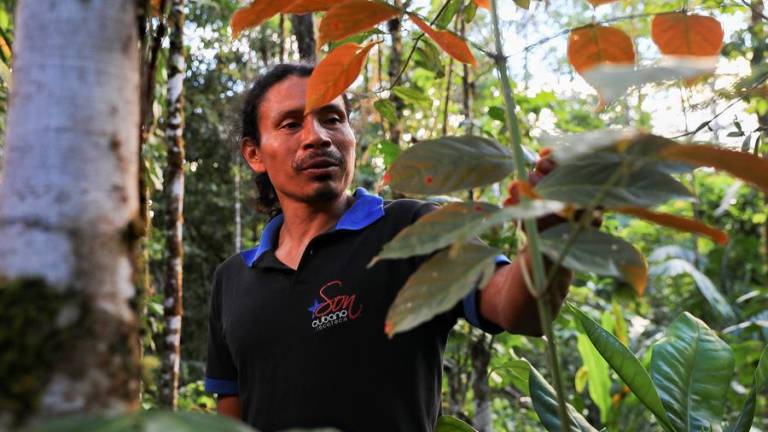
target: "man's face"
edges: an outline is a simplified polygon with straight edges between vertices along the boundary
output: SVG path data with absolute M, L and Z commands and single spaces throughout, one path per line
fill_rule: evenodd
M 354 170 L 356 140 L 349 124 L 341 95 L 330 103 L 304 116 L 308 78 L 290 76 L 272 87 L 265 95 L 258 109 L 258 126 L 261 136 L 260 146 L 243 144 L 243 153 L 250 166 L 257 172 L 267 172 L 280 201 L 284 206 L 287 200 L 313 204 L 330 203 L 341 196 L 351 183 Z

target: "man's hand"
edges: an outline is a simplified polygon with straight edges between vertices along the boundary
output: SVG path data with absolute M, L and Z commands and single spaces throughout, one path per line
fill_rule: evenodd
M 240 397 L 236 395 L 229 395 L 225 396 L 217 396 L 217 411 L 219 415 L 231 417 L 241 421 Z
M 532 279 L 532 266 L 530 252 L 525 248 L 511 264 L 500 268 L 496 271 L 488 284 L 480 293 L 480 313 L 486 319 L 513 333 L 537 336 L 542 334 L 535 300 L 526 285 L 525 278 Z M 532 188 L 557 167 L 549 156 L 551 152 L 544 148 L 540 153 L 540 158 L 528 177 L 528 184 L 512 182 L 509 188 L 509 198 L 504 202 L 505 206 L 518 204 L 522 195 L 533 196 Z M 571 271 L 560 266 L 555 272 L 544 295 L 549 302 L 553 317 L 557 315 L 567 294 L 572 275 Z M 540 232 L 567 220 L 556 213 L 537 218 L 537 227 Z M 554 263 L 544 256 L 545 275 L 549 274 Z M 576 217 L 580 217 L 577 211 Z

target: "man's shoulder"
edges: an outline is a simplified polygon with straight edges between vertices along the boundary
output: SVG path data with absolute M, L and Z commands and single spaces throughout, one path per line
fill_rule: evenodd
M 385 215 L 390 218 L 407 223 L 411 223 L 418 219 L 425 214 L 429 213 L 438 208 L 437 204 L 431 201 L 420 200 L 416 199 L 403 198 L 390 201 L 384 201 L 384 207 Z

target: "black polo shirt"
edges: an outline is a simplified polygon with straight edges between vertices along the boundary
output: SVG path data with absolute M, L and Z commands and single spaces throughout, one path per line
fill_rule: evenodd
M 460 316 L 488 332 L 499 332 L 499 328 L 480 319 L 477 308 L 477 296 L 475 290 L 453 309 L 412 330 L 389 339 L 384 332 L 385 316 L 398 291 L 423 260 L 419 258 L 381 261 L 368 270 L 367 265 L 387 241 L 420 217 L 436 208 L 435 204 L 414 200 L 400 200 L 386 202 L 360 188 L 355 191 L 355 202 L 341 218 L 335 228 L 314 238 L 308 245 L 295 271 L 278 260 L 273 251 L 282 221 L 282 215 L 270 221 L 263 232 L 260 246 L 229 258 L 215 272 L 211 299 L 207 364 L 205 386 L 207 391 L 221 395 L 239 395 L 243 420 L 262 431 L 267 432 L 297 427 L 335 427 L 345 432 L 370 431 L 432 431 L 440 408 L 442 356 L 449 331 Z

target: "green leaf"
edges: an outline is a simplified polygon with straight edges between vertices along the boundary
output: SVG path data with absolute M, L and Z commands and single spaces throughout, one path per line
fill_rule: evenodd
M 494 226 L 499 225 L 511 219 L 519 219 L 536 218 L 562 210 L 564 204 L 554 201 L 534 200 L 522 203 L 518 205 L 500 208 L 492 204 L 480 202 L 469 202 L 451 203 L 421 218 L 414 223 L 398 233 L 398 235 L 385 245 L 377 257 L 371 262 L 370 266 L 383 259 L 407 258 L 411 256 L 428 254 L 458 241 L 468 240 Z
M 612 304 L 611 313 L 613 320 L 614 324 L 613 329 L 613 333 L 624 346 L 629 346 L 629 338 L 628 329 L 620 306 L 615 300 Z
M 694 197 L 687 188 L 669 174 L 649 167 L 631 169 L 621 162 L 595 160 L 595 156 L 589 155 L 558 166 L 536 186 L 535 191 L 544 198 L 562 201 L 586 206 L 594 203 L 598 198 L 600 205 L 610 208 L 629 206 L 651 207 L 673 199 L 693 199 Z M 617 175 L 620 176 L 609 186 L 605 185 Z
M 224 416 L 190 412 L 181 412 L 161 411 L 159 410 L 142 413 L 144 427 L 143 431 L 150 432 L 195 432 L 204 430 L 222 432 L 253 432 L 253 429 L 243 423 Z
M 407 194 L 433 195 L 447 193 L 485 185 L 502 180 L 514 169 L 513 157 L 508 151 L 493 140 L 476 136 L 462 136 L 460 137 L 444 137 L 417 143 L 402 153 L 394 162 L 388 174 L 392 188 Z
M 435 432 L 478 432 L 473 427 L 457 418 L 449 416 L 439 416 L 435 429 Z
M 768 345 L 763 350 L 763 351 L 755 371 L 753 385 L 742 410 L 738 418 L 734 424 L 728 428 L 728 432 L 749 432 L 751 428 L 756 408 L 756 398 L 758 393 L 762 393 L 765 388 L 768 387 Z
M 489 106 L 487 112 L 489 116 L 493 119 L 503 123 L 505 122 L 505 111 L 502 107 L 496 106 Z
M 530 0 L 514 0 L 515 4 L 522 8 L 527 10 L 530 6 Z
M 729 303 L 706 275 L 701 272 L 692 264 L 685 260 L 677 258 L 673 258 L 652 267 L 651 275 L 655 277 L 661 276 L 670 277 L 674 277 L 683 274 L 688 274 L 693 278 L 699 290 L 713 309 L 726 321 L 733 321 L 737 318 Z
M 374 107 L 379 113 L 383 118 L 392 124 L 397 124 L 398 122 L 397 114 L 395 105 L 390 101 L 386 99 L 380 99 L 373 103 Z
M 474 19 L 476 15 L 477 11 L 477 5 L 474 1 L 470 1 L 466 6 L 464 10 L 463 17 L 464 22 L 468 24 L 469 23 L 471 23 Z
M 243 423 L 224 416 L 190 412 L 176 412 L 164 410 L 152 410 L 131 413 L 109 418 L 77 416 L 54 421 L 28 430 L 30 432 L 123 432 L 127 431 L 138 432 L 189 432 L 206 431 L 229 432 L 255 432 L 252 428 Z
M 396 158 L 400 155 L 401 151 L 400 147 L 396 144 L 384 138 L 373 146 L 372 151 L 374 155 L 382 157 L 386 167 L 390 167 Z
M 441 54 L 439 48 L 432 42 L 429 39 L 423 38 L 416 48 L 416 56 L 414 60 L 416 65 L 424 69 L 434 73 L 438 77 L 442 78 L 444 74 L 444 69 L 442 65 Z
M 663 339 L 654 345 L 651 363 L 651 375 L 672 424 L 677 431 L 694 431 L 707 430 L 712 425 L 719 425 L 722 418 L 725 405 L 725 398 L 734 367 L 734 360 L 731 348 L 716 335 L 704 322 L 690 314 L 685 312 L 672 323 Z
M 593 346 L 589 339 L 585 334 L 579 333 L 577 336 L 577 347 L 584 365 L 587 369 L 588 373 L 588 380 L 587 380 L 589 395 L 599 409 L 601 422 L 606 423 L 611 407 L 611 381 L 609 376 L 608 365 Z
M 588 370 L 585 366 L 581 366 L 577 371 L 574 378 L 574 385 L 577 392 L 579 393 L 583 392 L 583 391 L 586 386 L 588 378 Z
M 530 392 L 534 408 L 545 428 L 551 432 L 559 432 L 564 429 L 560 421 L 558 414 L 558 405 L 555 391 L 545 380 L 536 369 L 530 366 Z M 571 431 L 578 432 L 597 432 L 597 429 L 591 426 L 585 418 L 580 414 L 568 403 L 567 410 Z
M 428 109 L 432 106 L 432 101 L 426 94 L 419 90 L 411 88 L 399 86 L 395 86 L 391 91 L 396 95 L 406 102 L 421 106 Z
M 530 365 L 526 360 L 514 359 L 505 363 L 500 369 L 504 370 L 515 388 L 527 396 L 530 396 L 530 387 L 529 383 L 530 369 Z
M 475 287 L 482 287 L 492 274 L 494 269 L 494 257 L 499 254 L 498 250 L 483 245 L 472 243 L 467 243 L 443 251 L 430 258 L 413 273 L 399 292 L 387 314 L 385 329 L 389 336 L 409 330 L 439 314 L 452 308 Z
M 630 351 L 614 336 L 599 325 L 573 304 L 568 303 L 568 307 L 574 314 L 589 340 L 597 350 L 635 395 L 654 415 L 665 430 L 672 431 L 673 429 L 667 417 L 665 408 L 648 373 L 634 354 Z
M 440 16 L 437 20 L 434 25 L 441 29 L 445 29 L 451 22 L 457 13 L 461 8 L 463 0 L 450 0 Z
M 618 277 L 630 283 L 638 293 L 642 294 L 647 282 L 647 265 L 643 256 L 633 245 L 621 239 L 591 228 L 585 228 L 580 234 L 563 261 L 563 265 L 573 270 L 607 276 Z M 572 227 L 568 224 L 560 224 L 541 233 L 541 250 L 551 259 L 555 260 L 559 258 L 567 240 L 572 235 Z

